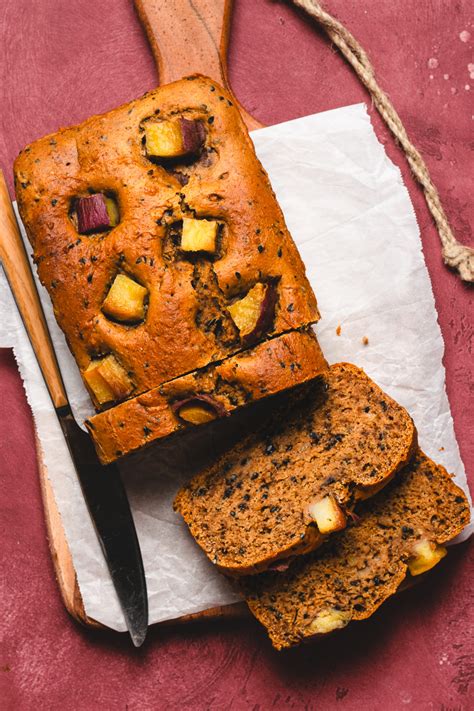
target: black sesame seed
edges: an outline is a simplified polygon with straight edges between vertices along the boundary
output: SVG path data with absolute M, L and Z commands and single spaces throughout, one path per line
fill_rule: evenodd
M 325 452 L 333 448 L 336 444 L 341 442 L 343 440 L 344 436 L 343 434 L 336 434 L 332 436 L 331 436 L 328 443 L 325 448 Z
M 57 205 L 58 201 L 57 199 L 52 199 L 51 202 L 51 204 L 53 207 Z
M 282 248 L 280 247 L 277 252 L 277 255 L 280 259 L 282 256 Z
M 152 433 L 152 431 L 149 427 L 145 426 L 143 427 L 143 431 L 145 435 L 146 436 L 147 436 Z
M 91 274 L 90 273 L 87 277 L 87 282 L 90 283 L 93 281 L 93 275 Z

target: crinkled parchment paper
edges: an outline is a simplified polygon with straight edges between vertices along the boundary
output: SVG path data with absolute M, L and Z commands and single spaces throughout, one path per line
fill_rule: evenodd
M 467 491 L 466 479 L 457 444 L 445 388 L 442 338 L 413 208 L 398 169 L 389 160 L 374 133 L 365 106 L 358 104 L 262 129 L 252 134 L 259 157 L 268 171 L 291 232 L 300 249 L 323 316 L 316 330 L 329 362 L 344 360 L 358 364 L 384 389 L 411 412 L 418 428 L 422 449 L 456 475 L 456 481 Z M 122 465 L 144 557 L 150 602 L 150 623 L 165 620 L 237 600 L 224 578 L 217 573 L 193 541 L 171 505 L 176 489 L 190 475 L 189 462 L 203 461 L 219 444 L 211 435 L 194 448 L 161 447 Z M 114 629 L 125 630 L 123 618 L 85 506 L 63 438 L 27 338 L 2 274 L 0 285 L 0 346 L 14 348 L 44 452 L 45 462 L 69 542 L 87 615 Z M 66 383 L 78 420 L 91 413 L 91 405 L 63 337 L 53 319 L 49 298 L 40 286 L 42 298 Z

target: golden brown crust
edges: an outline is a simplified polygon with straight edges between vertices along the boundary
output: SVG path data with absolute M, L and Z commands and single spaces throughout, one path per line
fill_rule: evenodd
M 372 495 L 385 485 L 410 459 L 416 446 L 416 430 L 408 413 L 370 380 L 362 370 L 350 364 L 342 363 L 331 366 L 318 381 L 286 403 L 256 432 L 195 477 L 177 493 L 175 507 L 183 517 L 200 546 L 221 571 L 237 576 L 257 573 L 290 558 L 313 550 L 324 541 L 321 522 L 311 509 L 313 504 L 329 497 L 337 503 L 335 515 L 340 514 L 337 529 L 346 524 L 344 511 L 349 517 L 355 502 Z
M 227 413 L 252 402 L 306 382 L 318 376 L 328 367 L 312 329 L 288 333 L 278 336 L 223 361 L 173 380 L 112 408 L 96 415 L 86 423 L 92 436 L 101 461 L 105 464 L 157 440 L 183 430 L 188 426 L 173 410 L 173 405 L 197 394 L 209 396 Z
M 423 540 L 440 546 L 453 539 L 470 520 L 469 504 L 463 492 L 453 482 L 444 468 L 435 464 L 418 449 L 417 455 L 390 486 L 378 496 L 363 504 L 358 511 L 359 517 L 344 531 L 332 537 L 318 553 L 299 560 L 286 572 L 279 575 L 265 574 L 247 579 L 243 584 L 250 610 L 266 628 L 274 646 L 279 649 L 297 644 L 304 640 L 346 625 L 351 620 L 361 620 L 370 617 L 384 601 L 399 590 L 411 577 L 407 578 L 408 564 L 418 543 Z
M 260 280 L 275 283 L 278 293 L 275 317 L 269 335 L 279 334 L 315 322 L 319 316 L 314 296 L 306 277 L 302 261 L 287 229 L 266 174 L 256 156 L 246 128 L 226 91 L 207 78 L 194 76 L 160 88 L 131 103 L 44 138 L 25 148 L 15 162 L 16 191 L 20 213 L 33 248 L 40 279 L 51 295 L 56 316 L 82 372 L 93 358 L 112 353 L 128 373 L 134 385 L 133 396 L 171 379 L 237 352 L 244 347 L 234 329 L 217 324 L 226 306 Z M 151 117 L 167 118 L 178 115 L 203 121 L 206 129 L 205 149 L 197 161 L 166 167 L 153 162 L 144 154 L 142 121 Z M 124 272 L 147 288 L 150 296 L 145 322 L 132 326 L 113 321 L 100 310 L 112 282 L 118 272 Z M 112 193 L 118 201 L 121 222 L 111 231 L 88 236 L 78 234 L 70 211 L 75 199 L 91 191 Z M 183 256 L 173 246 L 170 229 L 186 216 L 216 219 L 222 224 L 218 254 L 213 258 Z M 181 185 L 175 171 L 187 176 L 187 185 Z

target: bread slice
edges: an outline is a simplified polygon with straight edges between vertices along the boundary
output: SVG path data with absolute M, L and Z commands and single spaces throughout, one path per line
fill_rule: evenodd
M 331 537 L 319 551 L 297 561 L 284 573 L 267 573 L 246 579 L 244 587 L 250 610 L 266 628 L 274 647 L 280 649 L 294 645 L 315 635 L 321 635 L 343 627 L 353 620 L 369 618 L 385 600 L 395 593 L 408 574 L 418 575 L 433 567 L 447 553 L 443 545 L 453 539 L 469 521 L 470 513 L 466 496 L 452 481 L 447 471 L 418 450 L 416 457 L 384 491 L 360 507 L 360 518 L 352 522 L 345 531 Z
M 303 329 L 281 335 L 217 363 L 175 379 L 134 398 L 92 417 L 86 422 L 100 459 L 106 465 L 125 454 L 133 452 L 171 435 L 227 415 L 246 405 L 310 381 L 326 370 L 328 366 L 312 329 Z
M 360 369 L 353 365 L 343 363 L 332 366 L 317 382 L 294 394 L 259 430 L 194 478 L 178 492 L 174 505 L 184 518 L 197 542 L 221 571 L 233 575 L 254 574 L 295 555 L 309 552 L 321 544 L 326 534 L 339 530 L 345 526 L 356 501 L 370 496 L 383 487 L 410 458 L 416 444 L 416 430 L 408 413 L 387 395 Z

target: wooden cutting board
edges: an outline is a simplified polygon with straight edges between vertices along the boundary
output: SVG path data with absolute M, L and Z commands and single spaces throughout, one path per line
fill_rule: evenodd
M 166 84 L 191 74 L 199 73 L 210 77 L 231 91 L 228 80 L 227 65 L 227 54 L 232 6 L 232 0 L 135 0 L 136 9 L 147 34 L 157 66 L 160 84 Z M 37 451 L 42 495 L 50 549 L 56 576 L 65 607 L 74 619 L 85 625 L 98 628 L 103 626 L 86 615 L 71 554 L 54 495 L 43 461 L 41 444 L 37 438 Z M 223 607 L 213 608 L 197 614 L 180 618 L 173 622 L 185 622 L 196 619 L 247 615 L 247 607 L 243 602 Z M 234 102 L 239 108 L 249 131 L 263 126 L 247 112 L 234 97 Z

